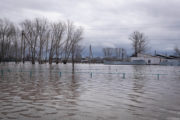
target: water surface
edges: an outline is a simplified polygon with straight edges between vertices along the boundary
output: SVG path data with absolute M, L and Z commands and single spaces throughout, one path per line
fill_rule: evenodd
M 16 64 L 10 63 L 8 64 L 0 64 L 0 70 L 2 70 L 0 76 L 0 119 L 6 120 L 10 119 L 27 120 L 94 120 L 180 120 L 180 67 L 166 66 L 142 66 L 120 65 L 116 66 L 97 64 L 79 64 L 75 65 L 74 72 L 72 72 L 71 64 L 64 65 L 62 64 L 57 65 L 55 64 L 51 65 L 45 64 L 41 65 L 21 64 Z M 160 74 L 158 79 L 158 74 Z

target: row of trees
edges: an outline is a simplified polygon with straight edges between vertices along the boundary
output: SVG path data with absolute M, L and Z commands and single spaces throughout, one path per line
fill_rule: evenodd
M 0 19 L 0 62 L 6 61 L 8 60 L 23 61 L 23 63 L 27 60 L 31 60 L 32 64 L 35 64 L 36 59 L 41 65 L 44 61 L 49 61 L 49 64 L 53 64 L 52 63 L 55 58 L 55 60 L 58 65 L 59 59 L 60 58 L 61 58 L 63 63 L 66 64 L 70 56 L 72 59 L 72 63 L 74 64 L 75 59 L 80 56 L 82 51 L 82 46 L 81 48 L 80 44 L 82 40 L 83 29 L 80 27 L 75 26 L 72 22 L 68 21 L 66 22 L 62 22 L 62 21 L 50 23 L 47 19 L 41 18 L 36 18 L 32 20 L 27 19 L 27 20 L 22 21 L 19 25 L 16 25 L 10 21 L 6 19 Z
M 113 59 L 124 60 L 125 57 L 126 59 L 127 53 L 126 55 L 126 50 L 123 48 L 111 48 L 107 47 L 102 49 L 104 56 L 104 58 L 109 59 Z

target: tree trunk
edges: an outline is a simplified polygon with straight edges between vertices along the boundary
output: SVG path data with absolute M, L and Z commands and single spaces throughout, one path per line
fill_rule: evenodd
M 35 64 L 35 60 L 36 59 L 32 58 L 32 64 Z
M 56 64 L 60 63 L 59 62 L 59 59 L 57 57 L 56 59 Z
M 65 64 L 67 63 L 67 60 L 64 60 L 62 61 L 64 65 Z
M 53 59 L 49 58 L 49 64 L 52 64 L 52 60 Z
M 22 41 L 24 41 L 23 50 L 23 65 L 25 62 L 25 39 Z
M 39 56 L 39 61 L 38 59 L 40 65 L 41 63 L 42 65 L 41 55 L 42 47 L 40 45 Z

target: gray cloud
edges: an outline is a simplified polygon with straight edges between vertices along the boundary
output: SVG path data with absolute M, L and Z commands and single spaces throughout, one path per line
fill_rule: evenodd
M 151 50 L 159 50 L 169 51 L 173 50 L 175 45 L 180 45 L 180 1 L 178 0 L 128 0 L 78 0 L 0 0 L 0 13 L 2 18 L 4 17 L 8 18 L 17 23 L 27 18 L 41 17 L 45 17 L 53 21 L 62 20 L 66 20 L 68 19 L 74 21 L 78 25 L 84 26 L 84 42 L 83 44 L 87 46 L 91 44 L 95 47 L 100 48 L 108 46 L 111 47 L 126 47 L 129 51 L 131 48 L 131 42 L 128 38 L 133 31 L 138 30 L 144 33 L 148 38 L 150 44 Z

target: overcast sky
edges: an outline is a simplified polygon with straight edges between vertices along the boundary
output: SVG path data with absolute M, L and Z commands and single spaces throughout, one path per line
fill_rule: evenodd
M 172 51 L 175 45 L 178 45 L 180 48 L 180 0 L 0 0 L 0 12 L 1 18 L 7 18 L 16 23 L 18 23 L 25 19 L 31 19 L 37 17 L 45 17 L 52 21 L 65 20 L 69 20 L 73 21 L 76 25 L 84 27 L 84 45 L 89 47 L 90 43 L 94 49 L 97 53 L 102 51 L 101 48 L 104 47 L 123 47 L 128 50 L 132 49 L 131 48 L 131 41 L 128 39 L 130 34 L 134 31 L 137 30 L 144 33 L 148 37 L 149 45 L 152 51 L 156 50 L 165 52 Z

